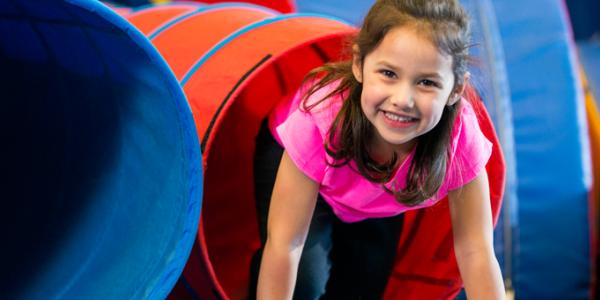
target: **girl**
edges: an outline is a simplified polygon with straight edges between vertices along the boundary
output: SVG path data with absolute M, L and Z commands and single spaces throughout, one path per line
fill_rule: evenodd
M 469 28 L 467 16 L 456 0 L 378 0 L 370 10 L 352 47 L 352 59 L 347 62 L 328 64 L 309 73 L 307 82 L 290 104 L 282 104 L 273 111 L 258 137 L 255 167 L 257 205 L 264 248 L 258 279 L 257 299 L 381 299 L 392 267 L 404 211 L 431 206 L 448 194 L 452 221 L 456 258 L 469 299 L 503 299 L 504 290 L 499 267 L 492 248 L 492 221 L 485 165 L 491 154 L 491 145 L 480 130 L 471 105 L 461 98 L 468 76 L 467 71 Z

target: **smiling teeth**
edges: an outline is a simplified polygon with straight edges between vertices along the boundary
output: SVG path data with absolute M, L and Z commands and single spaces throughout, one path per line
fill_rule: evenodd
M 390 119 L 394 121 L 405 122 L 410 122 L 415 120 L 414 118 L 408 117 L 400 116 L 387 112 L 385 112 L 385 116 Z

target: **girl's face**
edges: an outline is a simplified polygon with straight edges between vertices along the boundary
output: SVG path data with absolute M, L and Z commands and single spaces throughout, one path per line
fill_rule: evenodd
M 432 130 L 440 120 L 445 105 L 453 105 L 461 96 L 453 93 L 454 81 L 452 66 L 452 57 L 439 52 L 435 44 L 426 37 L 418 33 L 416 28 L 408 26 L 394 28 L 388 32 L 379 45 L 360 62 L 360 57 L 356 52 L 353 61 L 353 73 L 357 80 L 363 83 L 361 106 L 364 113 L 376 130 L 374 150 L 387 156 L 392 149 L 401 155 L 408 153 L 416 142 L 416 138 Z

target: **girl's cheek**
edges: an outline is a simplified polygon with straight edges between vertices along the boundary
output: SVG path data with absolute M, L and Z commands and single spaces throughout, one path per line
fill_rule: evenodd
M 387 92 L 388 93 L 385 86 L 381 85 L 372 85 L 369 89 L 371 93 L 371 95 L 378 97 L 384 96 Z

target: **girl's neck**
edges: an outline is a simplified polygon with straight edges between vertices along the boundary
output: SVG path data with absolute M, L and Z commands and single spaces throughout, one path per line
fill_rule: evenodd
M 370 148 L 370 155 L 373 160 L 379 164 L 383 164 L 389 162 L 392 158 L 395 152 L 397 158 L 396 165 L 401 164 L 411 152 L 416 144 L 415 140 L 399 145 L 392 145 L 388 143 L 378 136 L 373 139 L 371 150 Z

